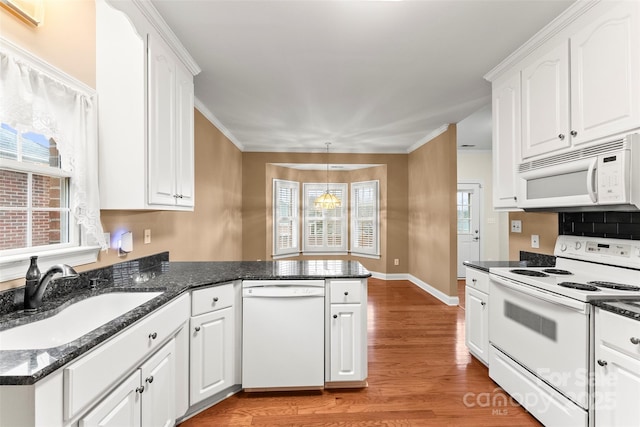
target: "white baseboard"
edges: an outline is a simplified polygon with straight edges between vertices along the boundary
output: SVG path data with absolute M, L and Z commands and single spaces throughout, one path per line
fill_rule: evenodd
M 371 272 L 373 278 L 384 280 L 407 280 L 444 303 L 450 306 L 455 306 L 459 305 L 459 299 L 457 296 L 453 297 L 446 294 L 414 276 L 407 273 L 388 274 L 376 272 Z

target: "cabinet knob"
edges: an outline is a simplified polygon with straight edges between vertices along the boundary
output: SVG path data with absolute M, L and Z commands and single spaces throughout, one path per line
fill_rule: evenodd
M 218 297 L 214 297 L 213 300 L 214 304 L 216 302 L 218 302 L 219 298 Z
M 174 193 L 173 198 L 177 199 L 179 197 L 177 196 L 179 195 L 175 194 Z
M 559 134 L 558 137 L 560 140 L 564 140 L 565 139 L 565 135 L 563 134 Z
M 199 332 L 201 329 L 201 327 L 199 326 L 197 326 L 194 328 L 196 332 Z
M 177 196 L 179 197 L 178 198 L 182 199 L 183 197 L 183 195 L 181 194 Z
M 575 137 L 576 135 L 577 137 L 577 131 L 573 130 L 570 132 L 571 136 Z
M 149 334 L 149 339 L 155 340 L 157 337 L 157 333 L 155 332 Z
M 333 316 L 334 320 L 335 319 L 339 316 L 335 314 Z
M 636 337 L 632 337 L 631 336 L 630 341 L 632 344 L 636 345 L 640 344 L 640 338 Z
M 345 291 L 344 294 L 346 296 L 348 296 L 349 292 L 348 294 L 348 291 Z
M 472 281 L 474 284 L 478 281 L 477 280 L 476 278 L 473 278 Z
M 604 367 L 605 365 L 606 367 L 608 363 L 606 361 L 602 360 L 597 360 L 598 365 Z
M 140 386 L 135 389 L 136 392 L 142 394 L 144 391 L 145 387 L 144 386 Z
M 483 308 L 486 304 L 486 302 L 482 301 L 481 302 L 481 306 L 483 306 Z
M 149 377 L 145 379 L 145 382 L 150 383 L 152 383 L 154 379 L 154 377 L 153 376 L 149 376 Z
M 517 201 L 517 196 L 515 196 L 513 197 L 514 201 Z

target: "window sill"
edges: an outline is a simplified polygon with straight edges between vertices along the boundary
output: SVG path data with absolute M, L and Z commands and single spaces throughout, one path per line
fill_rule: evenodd
M 81 247 L 76 247 L 45 251 L 3 257 L 0 261 L 0 282 L 7 281 L 24 277 L 29 266 L 31 255 L 38 255 L 38 264 L 40 271 L 44 273 L 47 269 L 56 264 L 67 264 L 73 267 L 80 265 L 96 262 L 100 248 L 97 246 L 83 246 Z
M 351 255 L 354 256 L 358 257 L 376 259 L 380 259 L 381 257 L 380 255 L 372 254 L 361 253 L 355 252 L 351 252 Z

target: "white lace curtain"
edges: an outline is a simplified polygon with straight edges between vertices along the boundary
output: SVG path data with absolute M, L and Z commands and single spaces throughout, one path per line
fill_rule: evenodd
M 95 93 L 81 90 L 63 82 L 45 71 L 28 57 L 22 57 L 4 42 L 0 46 L 0 122 L 6 123 L 20 132 L 34 131 L 55 139 L 61 159 L 63 169 L 71 174 L 71 193 L 70 208 L 77 222 L 83 228 L 88 245 L 98 245 L 103 249 L 108 248 L 100 220 L 100 204 L 98 182 L 97 109 Z

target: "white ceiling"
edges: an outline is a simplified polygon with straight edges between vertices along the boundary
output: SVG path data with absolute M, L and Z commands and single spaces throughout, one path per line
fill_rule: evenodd
M 195 79 L 195 90 L 199 108 L 243 151 L 319 152 L 325 149 L 325 142 L 332 141 L 331 152 L 404 153 L 412 151 L 429 140 L 448 123 L 457 123 L 479 110 L 484 111 L 483 138 L 478 137 L 472 127 L 459 137 L 490 141 L 490 109 L 483 108 L 490 104 L 490 84 L 482 77 L 573 2 L 568 0 L 494 0 L 366 1 L 270 1 L 152 0 L 158 10 L 202 69 Z

